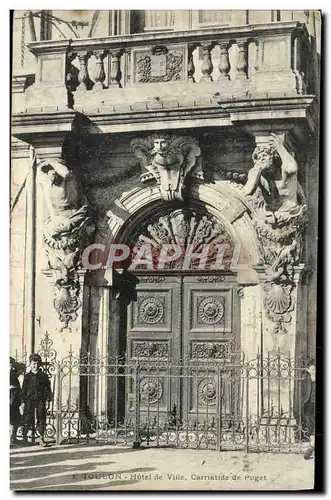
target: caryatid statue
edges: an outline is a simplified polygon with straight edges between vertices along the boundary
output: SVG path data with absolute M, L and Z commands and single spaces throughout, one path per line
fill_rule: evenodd
M 252 156 L 254 164 L 253 168 L 249 171 L 247 181 L 244 187 L 244 193 L 247 195 L 253 195 L 258 187 L 260 187 L 265 203 L 265 221 L 270 224 L 279 227 L 288 223 L 291 219 L 299 216 L 302 212 L 306 210 L 305 199 L 302 188 L 298 182 L 297 177 L 298 166 L 295 159 L 284 146 L 284 144 L 276 134 L 270 134 L 269 147 L 257 146 L 255 149 Z
M 265 146 L 256 146 L 252 156 L 254 165 L 249 172 L 247 180 L 243 190 L 252 208 L 252 218 L 261 246 L 261 257 L 265 267 L 266 279 L 264 286 L 264 301 L 267 316 L 276 324 L 275 331 L 286 333 L 286 326 L 291 320 L 290 313 L 293 309 L 294 305 L 292 293 L 295 285 L 294 278 L 294 267 L 300 263 L 302 253 L 304 228 L 307 221 L 307 207 L 305 197 L 297 178 L 298 166 L 295 159 L 286 148 L 283 141 L 276 134 L 270 134 L 269 144 Z
M 81 264 L 81 253 L 95 230 L 95 226 L 90 214 L 90 210 L 74 172 L 67 167 L 64 162 L 56 159 L 44 161 L 38 164 L 39 178 L 43 190 L 45 201 L 49 214 L 43 229 L 43 233 L 48 259 L 48 266 L 53 276 L 54 286 L 54 305 L 59 314 L 60 320 L 64 322 L 66 326 L 77 317 L 77 311 L 80 306 L 79 292 L 80 288 L 77 271 Z

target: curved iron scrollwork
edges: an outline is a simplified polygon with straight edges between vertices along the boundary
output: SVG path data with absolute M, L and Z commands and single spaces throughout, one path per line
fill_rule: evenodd
M 60 443 L 98 441 L 116 444 L 150 446 L 168 446 L 210 449 L 286 452 L 302 452 L 308 443 L 310 432 L 302 405 L 307 379 L 307 360 L 303 358 L 299 360 L 282 354 L 258 353 L 255 358 L 247 360 L 237 344 L 233 342 L 220 344 L 216 342 L 205 343 L 196 341 L 188 358 L 182 359 L 176 364 L 165 357 L 167 345 L 156 346 L 162 356 L 152 355 L 150 343 L 140 347 L 144 350 L 135 358 L 101 355 L 97 352 L 73 352 L 71 347 L 66 357 L 60 359 L 47 332 L 42 339 L 38 350 L 50 379 L 54 397 L 47 407 L 46 435 Z M 177 394 L 175 402 L 168 398 L 167 388 L 179 385 L 184 378 L 190 381 L 183 401 Z M 18 432 L 18 439 L 22 438 L 21 428 Z

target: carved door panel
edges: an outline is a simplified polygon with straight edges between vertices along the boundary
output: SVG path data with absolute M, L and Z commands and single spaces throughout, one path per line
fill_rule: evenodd
M 235 393 L 238 389 L 235 372 L 230 367 L 232 362 L 229 350 L 229 342 L 236 340 L 238 332 L 239 306 L 238 296 L 236 292 L 237 284 L 232 276 L 188 276 L 183 279 L 183 354 L 189 360 L 187 364 L 193 366 L 188 370 L 190 377 L 183 377 L 183 413 L 189 421 L 195 418 L 200 422 L 210 422 L 220 413 L 225 414 L 233 413 L 233 408 Z M 220 368 L 226 359 L 227 370 Z
M 139 371 L 140 411 L 140 419 L 153 418 L 157 415 L 158 420 L 165 420 L 170 410 L 178 400 L 180 379 L 172 376 L 169 372 L 169 365 L 178 365 L 181 351 L 181 278 L 173 276 L 136 276 L 138 283 L 136 287 L 136 300 L 130 304 L 128 313 L 127 350 L 130 362 L 139 361 Z

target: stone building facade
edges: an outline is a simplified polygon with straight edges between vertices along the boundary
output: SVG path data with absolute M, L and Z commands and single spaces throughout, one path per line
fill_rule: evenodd
M 114 354 L 126 353 L 131 359 L 146 351 L 168 356 L 175 363 L 185 356 L 217 357 L 227 341 L 235 341 L 248 359 L 258 353 L 280 351 L 293 357 L 315 353 L 316 326 L 318 178 L 319 72 L 321 16 L 315 11 L 15 11 L 13 21 L 11 272 L 11 351 L 34 350 L 47 330 L 60 357 L 66 355 L 68 347 Z M 106 265 L 112 243 L 139 249 L 144 241 L 152 244 L 153 251 L 159 256 L 163 245 L 187 246 L 189 240 L 194 251 L 206 244 L 227 244 L 231 254 L 225 266 L 201 268 L 194 259 L 185 268 L 181 259 L 170 261 L 161 269 L 148 263 L 128 270 L 125 264 L 114 269 Z M 82 263 L 86 247 L 97 244 L 87 258 L 95 269 L 86 269 Z M 238 252 L 238 266 L 232 266 L 234 252 Z

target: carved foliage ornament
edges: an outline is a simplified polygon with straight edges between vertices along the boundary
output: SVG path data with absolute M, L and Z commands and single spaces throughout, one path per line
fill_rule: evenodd
M 203 173 L 201 163 L 201 151 L 197 142 L 194 138 L 186 137 L 179 137 L 172 135 L 153 135 L 143 139 L 136 139 L 131 142 L 131 146 L 134 153 L 142 162 L 142 166 L 146 168 L 147 173 L 142 174 L 141 179 L 143 183 L 155 179 L 160 190 L 161 194 L 163 200 L 168 201 L 178 200 L 183 201 L 182 191 L 186 180 L 189 174 L 199 179 L 203 179 Z
M 169 349 L 169 341 L 148 341 L 132 340 L 132 357 L 142 359 L 142 358 L 147 359 L 168 359 L 170 354 Z
M 190 248 L 192 252 L 201 255 L 201 259 L 191 259 L 188 264 L 188 268 L 193 269 L 199 266 L 202 258 L 205 258 L 205 269 L 211 268 L 217 261 L 218 249 L 218 245 L 222 245 L 224 249 L 222 264 L 224 268 L 231 263 L 231 259 L 233 250 L 233 241 L 226 229 L 214 216 L 187 209 L 177 209 L 159 217 L 150 224 L 147 227 L 137 238 L 137 240 L 132 243 L 137 251 L 146 244 L 152 249 L 153 268 L 157 268 L 160 258 L 160 253 L 165 246 L 175 246 L 181 250 L 178 254 L 173 254 L 172 260 L 167 260 L 164 264 L 164 269 L 181 269 L 185 268 L 185 257 L 187 249 Z M 212 277 L 203 277 L 202 280 L 207 282 L 222 281 L 223 277 L 218 278 Z

